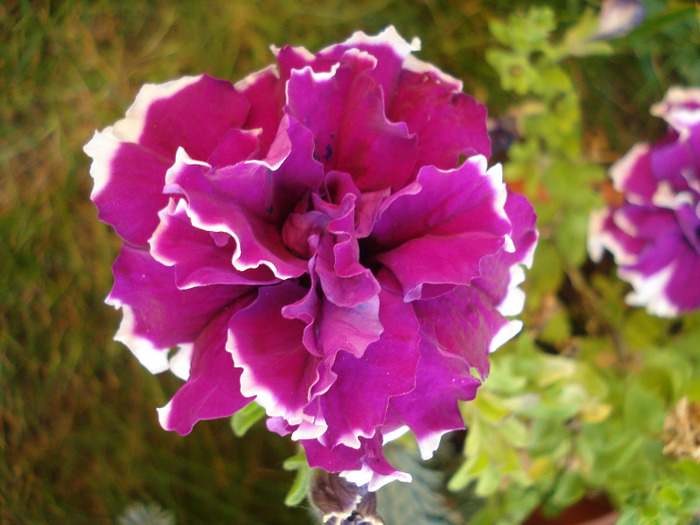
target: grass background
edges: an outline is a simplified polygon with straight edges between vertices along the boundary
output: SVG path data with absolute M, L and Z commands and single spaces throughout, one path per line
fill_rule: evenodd
M 243 439 L 234 438 L 226 421 L 201 422 L 187 438 L 160 430 L 154 407 L 163 405 L 180 384 L 174 377 L 152 377 L 123 347 L 111 340 L 121 316 L 102 303 L 112 284 L 110 267 L 119 249 L 118 237 L 100 222 L 89 198 L 92 185 L 82 147 L 93 133 L 121 117 L 143 82 L 160 82 L 186 74 L 205 72 L 235 81 L 271 62 L 270 43 L 304 45 L 312 51 L 345 38 L 359 28 L 373 34 L 393 23 L 407 39 L 418 35 L 424 44 L 420 57 L 465 80 L 465 88 L 498 115 L 509 106 L 509 96 L 500 90 L 495 72 L 483 60 L 484 49 L 491 44 L 486 21 L 539 2 L 454 0 L 397 1 L 393 0 L 332 0 L 94 1 L 4 0 L 0 12 L 0 523 L 111 524 L 131 501 L 153 501 L 174 512 L 179 524 L 308 523 L 306 509 L 286 509 L 282 503 L 292 478 L 280 465 L 294 450 L 291 443 L 258 427 Z M 688 63 L 689 47 L 699 43 L 685 38 L 680 46 L 678 21 L 670 20 L 655 29 L 653 42 L 633 42 L 613 57 L 571 63 L 582 95 L 588 136 L 601 137 L 609 159 L 663 128 L 647 117 L 647 109 L 674 83 L 700 82 L 698 67 Z M 600 1 L 551 1 L 562 23 L 574 20 L 587 7 L 599 8 Z M 651 13 L 667 2 L 646 2 Z

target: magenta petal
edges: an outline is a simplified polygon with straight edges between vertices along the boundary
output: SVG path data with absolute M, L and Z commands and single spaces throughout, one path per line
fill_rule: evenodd
M 520 313 L 524 305 L 524 293 L 516 288 L 525 278 L 523 268 L 519 265 L 531 266 L 538 237 L 538 233 L 535 227 L 536 216 L 531 204 L 521 195 L 509 192 L 504 209 L 513 227 L 510 237 L 513 243 L 513 251 L 502 249 L 495 254 L 484 257 L 480 263 L 480 275 L 472 281 L 472 285 L 485 292 L 504 315 L 515 315 Z
M 623 158 L 619 160 L 611 167 L 610 174 L 617 191 L 625 193 L 629 196 L 629 201 L 638 204 L 651 204 L 656 188 L 657 183 L 651 169 L 651 159 L 649 146 L 644 144 L 638 144 L 631 149 Z
M 245 121 L 251 104 L 227 81 L 215 79 L 207 75 L 202 75 L 197 77 L 186 77 L 161 85 L 145 85 L 138 94 L 136 100 L 127 113 L 123 126 L 128 128 L 128 140 L 136 142 L 166 158 L 173 159 L 178 148 L 183 147 L 194 159 L 205 160 L 214 150 L 228 130 L 241 127 Z M 116 123 L 115 133 L 119 131 L 121 123 Z
M 217 238 L 210 232 L 194 227 L 187 214 L 187 205 L 184 200 L 173 201 L 160 214 L 161 223 L 150 240 L 151 252 L 154 258 L 165 265 L 174 267 L 176 283 L 179 288 L 184 289 L 215 284 L 240 284 L 251 285 L 270 284 L 276 281 L 273 272 L 265 266 L 240 272 L 234 268 L 232 261 L 235 253 L 236 243 L 230 235 L 224 234 Z
M 278 126 L 281 120 L 285 94 L 285 82 L 281 80 L 273 66 L 268 67 L 245 78 L 236 84 L 236 89 L 250 102 L 250 109 L 244 127 L 252 130 L 259 129 L 263 131 L 260 137 L 260 149 L 264 156 L 268 151 L 276 135 Z
M 237 129 L 232 129 L 227 132 L 207 160 L 208 164 L 215 168 L 235 164 L 252 158 L 259 151 L 259 131 L 248 131 Z
M 282 315 L 288 319 L 298 319 L 307 325 L 304 331 L 303 341 L 306 347 L 312 354 L 326 358 L 327 366 L 332 365 L 338 352 L 343 350 L 357 357 L 361 357 L 368 345 L 378 340 L 384 329 L 379 314 L 379 298 L 375 297 L 354 307 L 343 307 L 335 304 L 326 298 L 318 296 L 315 268 L 315 257 L 310 262 L 311 288 L 303 298 L 282 308 Z M 331 385 L 322 378 L 314 388 L 315 393 L 324 392 Z M 336 374 L 332 374 L 334 380 Z
M 360 470 L 362 467 L 362 461 L 363 451 L 342 445 L 332 448 L 326 447 L 315 440 L 301 440 L 300 442 L 305 450 L 308 462 L 311 467 L 315 467 L 322 468 L 330 472 L 340 472 L 346 470 Z
M 339 242 L 333 246 L 333 239 L 328 235 L 323 238 L 318 249 L 316 270 L 326 298 L 341 307 L 353 307 L 369 301 L 379 293 L 380 287 L 372 272 L 359 263 L 359 249 L 357 241 L 351 233 L 344 233 L 338 232 Z
M 383 92 L 366 71 L 377 63 L 370 55 L 349 51 L 343 58 L 334 74 L 315 73 L 309 68 L 293 72 L 288 84 L 287 112 L 305 125 L 315 137 L 317 156 L 329 170 L 334 169 L 350 173 L 361 191 L 379 190 L 389 187 L 396 189 L 400 187 L 413 175 L 417 153 L 415 137 L 410 137 L 405 124 L 388 122 L 384 112 Z
M 690 311 L 700 307 L 700 286 L 698 286 L 698 279 L 700 276 L 700 258 L 696 252 L 685 246 L 677 252 L 679 254 L 673 264 L 673 272 L 664 291 L 670 303 L 676 305 L 678 311 Z
M 291 281 L 286 281 L 274 286 L 259 288 L 257 300 L 232 316 L 229 326 L 229 337 L 227 348 L 232 355 L 235 365 L 243 369 L 241 380 L 241 391 L 244 396 L 255 397 L 257 402 L 266 409 L 268 416 L 282 416 L 291 424 L 298 424 L 302 422 L 304 408 L 310 400 L 311 390 L 319 378 L 318 368 L 321 359 L 309 353 L 301 341 L 305 325 L 302 321 L 284 318 L 281 313 L 282 308 L 297 301 L 305 295 L 305 289 Z
M 180 388 L 168 404 L 158 410 L 160 423 L 167 430 L 174 430 L 183 435 L 188 434 L 196 422 L 202 420 L 228 417 L 248 404 L 252 400 L 241 395 L 240 388 L 240 380 L 241 370 L 234 367 L 231 355 L 225 348 L 227 336 L 228 321 L 236 308 L 226 308 L 208 324 L 194 342 L 194 350 L 188 379 L 184 385 Z
M 432 167 L 423 167 L 419 173 L 415 186 L 387 200 L 387 206 L 377 223 L 370 239 L 376 243 L 377 259 L 391 270 L 402 284 L 406 300 L 412 300 L 421 297 L 421 288 L 424 283 L 441 284 L 468 284 L 479 275 L 479 262 L 484 256 L 495 253 L 502 247 L 511 227 L 503 209 L 506 193 L 499 170 L 496 166 L 486 173 L 484 157 L 473 157 L 456 170 L 445 172 Z
M 359 448 L 361 437 L 370 438 L 384 421 L 389 397 L 406 393 L 414 388 L 418 355 L 418 324 L 412 307 L 400 298 L 384 291 L 380 295 L 380 320 L 385 328 L 379 340 L 369 345 L 360 358 L 345 352 L 339 352 L 332 369 L 337 375 L 336 381 L 322 398 L 321 403 L 328 429 L 320 440 L 331 448 L 338 444 Z
M 183 146 L 196 158 L 206 159 L 220 142 L 222 136 L 231 128 L 242 124 L 248 111 L 248 102 L 234 90 L 230 83 L 203 75 L 199 77 L 186 77 L 159 85 L 144 85 L 123 120 L 95 135 L 84 151 L 93 159 L 91 174 L 95 181 L 92 198 L 99 210 L 100 219 L 113 226 L 120 236 L 134 245 L 144 246 L 158 223 L 156 213 L 166 205 L 168 199 L 162 193 L 166 170 L 171 165 L 178 147 Z
M 377 340 L 385 328 L 380 321 L 380 301 L 377 296 L 366 302 L 352 307 L 345 307 L 339 306 L 324 298 L 321 310 L 321 316 L 316 325 L 318 346 L 326 356 L 333 355 L 339 351 L 344 350 L 357 357 L 362 356 L 367 346 Z
M 643 240 L 638 239 L 620 229 L 614 221 L 615 210 L 610 209 L 592 213 L 590 218 L 587 244 L 589 253 L 592 259 L 597 262 L 601 260 L 605 249 L 610 250 L 614 255 L 616 263 L 622 265 L 635 261 L 637 256 L 644 248 L 646 244 Z
M 441 353 L 438 347 L 423 339 L 420 344 L 420 358 L 416 375 L 416 388 L 408 394 L 392 398 L 390 402 L 390 410 L 406 423 L 417 438 L 423 459 L 429 459 L 437 448 L 443 434 L 449 431 L 465 428 L 458 406 L 458 400 L 473 400 L 480 382 L 470 375 L 469 364 L 464 359 Z
M 325 227 L 329 235 L 324 236 L 316 250 L 318 263 L 316 269 L 326 297 L 338 305 L 351 307 L 369 300 L 377 295 L 380 287 L 371 271 L 360 263 L 360 250 L 357 237 L 368 235 L 378 214 L 382 196 L 389 195 L 386 191 L 373 192 L 365 194 L 361 193 L 350 176 L 344 172 L 331 171 L 326 176 L 325 183 L 331 202 L 326 202 L 314 196 L 313 202 L 315 208 L 326 213 L 329 219 Z
M 451 292 L 429 300 L 415 301 L 414 307 L 421 326 L 423 337 L 440 347 L 442 351 L 458 357 L 467 363 L 467 368 L 472 367 L 476 368 L 482 377 L 487 377 L 489 369 L 488 358 L 493 338 L 508 322 L 498 311 L 490 299 L 481 291 L 473 287 L 459 286 Z
M 124 245 L 114 265 L 115 283 L 106 303 L 122 309 L 124 318 L 115 339 L 125 343 L 141 362 L 153 373 L 160 372 L 168 368 L 167 351 L 178 344 L 192 342 L 220 311 L 232 304 L 253 289 L 246 286 L 213 286 L 182 291 L 176 287 L 173 269 L 156 262 L 147 252 Z
M 322 445 L 315 440 L 302 440 L 301 443 L 304 448 L 310 466 L 322 468 L 330 472 L 341 472 L 344 477 L 359 486 L 367 485 L 369 491 L 376 491 L 384 485 L 394 480 L 411 481 L 411 476 L 396 469 L 387 462 L 382 453 L 381 434 L 369 440 L 362 439 L 362 446 L 358 450 L 340 444 L 332 449 Z
M 402 75 L 389 114 L 390 120 L 406 122 L 411 133 L 416 133 L 418 137 L 418 165 L 433 165 L 442 169 L 449 169 L 458 166 L 460 156 L 469 157 L 476 155 L 491 156 L 490 140 L 486 125 L 487 112 L 486 107 L 478 103 L 471 97 L 453 89 L 442 82 L 436 73 L 406 71 Z

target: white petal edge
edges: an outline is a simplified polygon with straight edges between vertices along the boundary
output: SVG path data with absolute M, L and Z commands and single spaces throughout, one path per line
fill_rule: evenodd
M 495 209 L 498 214 L 510 224 L 511 222 L 505 210 L 505 206 L 508 194 L 506 185 L 503 181 L 503 169 L 501 164 L 496 164 L 487 170 L 487 159 L 482 155 L 476 155 L 466 160 L 475 165 L 483 173 L 488 177 L 496 193 L 495 205 Z M 514 252 L 514 245 L 512 251 L 508 249 L 506 240 L 506 251 Z M 512 245 L 512 238 L 510 242 Z
M 301 422 L 296 430 L 292 433 L 291 438 L 292 440 L 297 441 L 302 440 L 317 439 L 325 433 L 328 427 L 327 423 L 321 418 L 317 417 L 312 421 L 307 421 L 305 420 Z
M 345 471 L 341 472 L 340 476 L 350 482 L 359 486 L 368 485 L 368 490 L 374 492 L 391 482 L 396 480 L 410 483 L 412 479 L 411 475 L 405 472 L 397 471 L 391 475 L 380 475 L 376 473 L 367 465 L 363 464 L 361 470 Z
M 430 434 L 417 440 L 421 457 L 424 460 L 428 460 L 432 458 L 435 452 L 439 447 L 441 440 L 442 436 L 447 432 L 443 431 L 438 431 L 438 432 Z
M 687 105 L 692 104 L 696 104 L 700 106 L 700 88 L 686 88 L 679 86 L 674 86 L 668 90 L 663 100 L 652 106 L 650 111 L 652 115 L 662 118 L 667 121 L 670 125 L 680 132 L 681 138 L 685 138 L 689 132 L 688 127 L 700 124 L 700 108 L 688 108 Z
M 163 429 L 168 430 L 173 430 L 173 427 L 169 424 L 170 414 L 172 406 L 172 400 L 162 407 L 156 409 L 158 417 L 159 423 Z
M 688 191 L 676 192 L 666 180 L 659 183 L 656 191 L 652 197 L 652 203 L 657 206 L 674 210 L 678 210 L 685 205 L 693 206 L 695 204 L 695 200 L 692 194 Z
M 238 91 L 241 92 L 247 89 L 254 84 L 261 77 L 265 76 L 267 73 L 272 72 L 278 77 L 279 77 L 278 69 L 276 65 L 270 65 L 260 70 L 255 72 L 248 75 L 234 84 L 234 88 Z
M 93 159 L 90 168 L 90 174 L 93 179 L 94 183 L 91 195 L 91 199 L 95 199 L 105 188 L 111 176 L 111 164 L 122 142 L 113 134 L 113 127 L 109 126 L 101 132 L 96 131 L 90 141 L 83 147 L 83 151 Z
M 403 58 L 416 51 L 420 51 L 421 47 L 421 42 L 418 37 L 414 37 L 409 43 L 401 36 L 393 25 L 389 25 L 381 32 L 376 35 L 368 35 L 362 31 L 356 31 L 345 41 L 339 44 L 343 46 L 374 45 L 387 45 L 393 49 L 399 57 Z M 318 53 L 320 54 L 334 48 L 337 44 L 326 47 Z
M 194 352 L 194 344 L 190 343 L 180 344 L 179 347 L 172 356 L 169 361 L 169 368 L 172 374 L 186 382 L 189 377 L 192 357 Z
M 637 260 L 637 255 L 626 250 L 622 244 L 618 242 L 612 234 L 603 229 L 603 225 L 609 213 L 607 209 L 590 212 L 589 227 L 587 242 L 587 246 L 588 252 L 594 262 L 600 262 L 606 249 L 612 253 L 617 265 L 628 265 L 635 264 Z
M 512 316 L 520 314 L 524 307 L 526 296 L 524 292 L 519 287 L 525 280 L 525 273 L 523 268 L 520 264 L 516 264 L 510 267 L 510 282 L 509 282 L 506 295 L 500 304 L 496 308 L 499 313 L 504 316 Z
M 383 444 L 385 445 L 401 437 L 406 434 L 410 430 L 408 426 L 404 425 L 400 427 L 383 435 Z
M 650 146 L 645 143 L 638 143 L 633 146 L 624 156 L 613 164 L 609 170 L 610 178 L 612 179 L 615 190 L 621 193 L 625 193 L 628 200 L 633 203 L 638 203 L 639 199 L 635 199 L 635 195 L 631 195 L 623 190 L 628 179 L 632 176 L 633 172 L 632 168 L 639 158 L 650 151 Z
M 625 297 L 625 301 L 631 306 L 642 306 L 651 314 L 667 318 L 676 317 L 679 313 L 679 308 L 670 302 L 666 296 L 664 291 L 672 275 L 676 265 L 672 263 L 651 276 L 645 276 L 638 272 L 621 268 L 618 269 L 618 275 L 631 284 L 634 290 Z
M 168 356 L 168 349 L 161 349 L 157 348 L 148 340 L 139 336 L 134 333 L 135 323 L 135 316 L 131 307 L 114 300 L 110 301 L 108 298 L 107 303 L 117 308 L 121 308 L 123 317 L 117 332 L 114 337 L 114 340 L 122 343 L 127 346 L 132 353 L 147 370 L 153 374 L 157 374 L 168 370 L 170 367 Z
M 520 332 L 523 326 L 523 322 L 519 320 L 510 320 L 503 326 L 502 326 L 492 339 L 489 348 L 489 353 L 492 353 Z

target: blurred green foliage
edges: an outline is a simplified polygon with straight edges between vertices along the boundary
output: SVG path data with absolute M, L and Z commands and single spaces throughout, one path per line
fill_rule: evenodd
M 313 50 L 343 39 L 359 28 L 373 34 L 393 23 L 405 37 L 420 36 L 424 47 L 418 56 L 465 80 L 465 90 L 487 104 L 493 117 L 514 117 L 520 137 L 504 158 L 506 179 L 536 203 L 543 238 L 527 282 L 528 299 L 523 336 L 494 355 L 493 371 L 476 402 L 462 407 L 470 425 L 464 465 L 453 468 L 451 507 L 462 509 L 478 495 L 488 498 L 474 520 L 481 523 L 514 522 L 540 503 L 553 512 L 592 490 L 604 490 L 621 510 L 622 523 L 677 523 L 698 508 L 699 465 L 663 456 L 661 423 L 682 395 L 700 401 L 700 319 L 658 320 L 622 304 L 627 285 L 617 280 L 609 261 L 596 268 L 586 261 L 584 238 L 588 211 L 600 205 L 605 168 L 637 141 L 658 138 L 665 126 L 647 112 L 672 84 L 700 84 L 700 38 L 697 9 L 690 1 L 646 0 L 647 19 L 636 31 L 609 44 L 588 42 L 600 1 L 555 0 L 546 4 L 529 0 L 423 0 L 411 3 L 394 0 L 214 0 L 209 2 L 124 0 L 7 0 L 0 5 L 0 350 L 0 523 L 113 523 L 133 501 L 153 502 L 173 514 L 177 523 L 307 523 L 307 510 L 283 506 L 294 475 L 281 467 L 295 451 L 291 443 L 253 424 L 260 414 L 252 410 L 231 423 L 243 439 L 233 436 L 226 421 L 200 423 L 186 439 L 159 429 L 154 408 L 163 405 L 180 384 L 174 377 L 152 378 L 113 337 L 120 316 L 102 303 L 111 285 L 110 267 L 119 247 L 116 236 L 99 221 L 89 198 L 92 184 L 82 146 L 94 132 L 121 117 L 142 84 L 204 71 L 234 81 L 270 63 L 269 43 L 303 45 Z M 437 487 L 435 476 L 415 470 L 422 480 L 406 497 L 387 494 L 387 500 L 428 497 L 425 487 Z M 447 452 L 433 465 L 449 469 L 453 462 Z M 430 519 L 461 520 L 437 511 Z

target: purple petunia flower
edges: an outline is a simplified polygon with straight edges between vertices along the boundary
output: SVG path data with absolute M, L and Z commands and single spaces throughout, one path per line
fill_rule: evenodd
M 645 306 L 650 313 L 665 317 L 671 317 L 700 308 L 700 89 L 671 88 L 663 101 L 652 108 L 652 114 L 664 118 L 670 126 L 667 136 L 656 145 L 638 144 L 610 169 L 615 189 L 624 194 L 624 201 L 592 215 L 589 236 L 589 252 L 594 260 L 601 260 L 605 248 L 614 254 L 620 277 L 632 284 L 633 290 L 626 298 L 628 303 L 635 306 Z
M 382 443 L 410 429 L 416 435 L 423 457 L 431 457 L 443 433 L 464 427 L 457 401 L 473 399 L 480 383 L 471 372 L 488 375 L 488 353 L 519 331 L 520 323 L 504 317 L 521 312 L 524 296 L 518 288 L 536 245 L 535 215 L 527 200 L 506 190 L 499 165 L 486 169 L 490 147 L 484 107 L 462 92 L 462 83 L 410 54 L 420 48 L 417 40 L 409 44 L 391 26 L 375 37 L 357 31 L 349 40 L 313 54 L 300 47 L 273 48 L 278 63 L 233 84 L 206 76 L 186 77 L 163 84 L 144 86 L 123 120 L 95 135 L 84 150 L 92 158 L 93 194 L 101 218 L 126 241 L 114 266 L 115 284 L 106 302 L 122 310 L 123 320 L 116 335 L 152 373 L 171 370 L 187 381 L 158 414 L 163 427 L 186 435 L 198 420 L 228 417 L 253 400 L 266 409 L 270 429 L 302 443 L 310 463 L 374 489 L 393 479 L 411 479 L 383 459 Z

